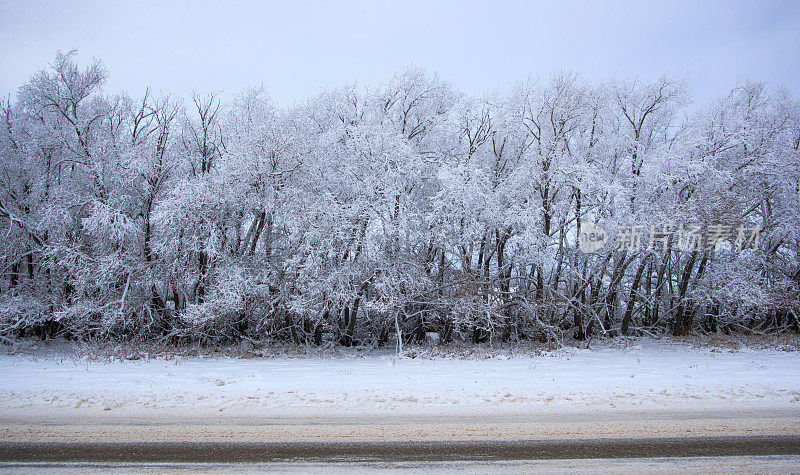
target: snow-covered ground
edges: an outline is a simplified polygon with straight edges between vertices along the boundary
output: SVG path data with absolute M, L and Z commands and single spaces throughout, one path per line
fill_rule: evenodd
M 627 407 L 642 410 L 725 408 L 800 408 L 800 352 L 761 349 L 741 349 L 699 348 L 677 342 L 642 339 L 622 348 L 606 344 L 587 349 L 562 349 L 538 356 L 502 356 L 479 360 L 399 358 L 390 354 L 328 358 L 158 358 L 133 361 L 100 361 L 66 356 L 51 352 L 0 356 L 0 415 L 7 417 L 24 413 L 57 413 L 143 414 L 160 411 L 183 411 L 189 414 L 218 413 L 260 414 L 272 417 L 381 414 L 390 415 L 435 413 L 449 415 L 585 410 L 612 411 Z

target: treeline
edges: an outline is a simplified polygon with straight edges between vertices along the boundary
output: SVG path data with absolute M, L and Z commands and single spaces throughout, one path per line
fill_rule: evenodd
M 3 103 L 0 136 L 0 225 L 3 233 L 0 281 L 0 339 L 32 336 L 83 339 L 138 339 L 215 344 L 241 340 L 376 346 L 420 339 L 434 331 L 444 340 L 585 339 L 589 334 L 687 334 L 693 331 L 730 332 L 798 331 L 800 276 L 800 106 L 787 90 L 744 82 L 711 105 L 691 108 L 687 85 L 673 80 L 590 83 L 569 72 L 519 84 L 510 94 L 468 97 L 423 70 L 408 69 L 377 88 L 348 87 L 327 91 L 292 109 L 275 109 L 264 89 L 247 89 L 224 103 L 219 95 L 193 95 L 190 102 L 146 92 L 138 97 L 103 93 L 107 73 L 99 61 L 81 68 L 73 52 L 59 55 Z M 608 231 L 609 242 L 592 250 L 582 247 L 587 229 Z M 691 225 L 707 237 L 688 245 L 677 231 Z M 646 230 L 639 244 L 620 240 L 624 229 Z M 752 230 L 743 244 L 742 227 Z

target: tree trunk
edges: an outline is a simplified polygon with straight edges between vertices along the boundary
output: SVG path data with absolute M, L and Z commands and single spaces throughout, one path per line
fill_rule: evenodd
M 617 260 L 612 278 L 609 284 L 609 290 L 606 297 L 605 308 L 606 309 L 605 318 L 603 323 L 607 331 L 612 326 L 614 318 L 616 317 L 616 306 L 618 286 L 624 275 L 624 272 L 629 262 L 626 263 L 627 250 L 624 250 Z
M 679 285 L 679 302 L 675 320 L 675 324 L 673 330 L 673 336 L 686 336 L 690 332 L 692 321 L 692 314 L 686 312 L 686 306 L 685 297 L 692 271 L 697 258 L 697 252 L 695 249 L 692 253 L 684 268 Z
M 622 335 L 627 335 L 632 318 L 638 290 L 644 270 L 649 260 L 647 256 L 644 256 L 641 260 L 635 277 L 630 290 L 626 311 L 622 322 L 621 329 Z
M 249 251 L 249 255 L 253 255 L 256 249 L 258 241 L 265 225 L 266 213 L 262 211 L 258 218 L 258 223 L 253 235 L 252 243 Z
M 202 304 L 205 300 L 205 284 L 206 276 L 208 269 L 208 257 L 205 251 L 199 251 L 198 256 L 199 276 L 196 291 L 196 300 L 198 304 Z

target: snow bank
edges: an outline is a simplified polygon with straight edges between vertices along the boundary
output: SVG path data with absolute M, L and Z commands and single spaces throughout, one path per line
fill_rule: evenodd
M 46 355 L 0 356 L 0 411 L 6 415 L 37 409 L 55 411 L 108 411 L 139 412 L 189 409 L 197 414 L 224 411 L 280 417 L 288 415 L 441 413 L 446 414 L 471 414 L 483 412 L 554 411 L 591 408 L 600 411 L 629 406 L 645 409 L 674 406 L 685 409 L 709 407 L 799 407 L 800 397 L 800 352 L 746 349 L 738 351 L 696 348 L 672 342 L 642 340 L 626 348 L 565 349 L 534 357 L 502 357 L 480 360 L 397 358 L 389 355 L 368 357 L 248 359 L 220 358 L 184 358 L 102 362 Z

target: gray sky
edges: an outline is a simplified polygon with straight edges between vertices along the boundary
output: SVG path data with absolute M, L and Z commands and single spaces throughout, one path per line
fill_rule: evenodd
M 149 84 L 154 90 L 184 95 L 189 91 L 234 93 L 249 85 L 263 84 L 276 102 L 283 106 L 302 101 L 324 88 L 355 82 L 376 85 L 386 81 L 403 66 L 414 64 L 438 73 L 457 88 L 473 95 L 506 87 L 529 76 L 546 76 L 559 69 L 571 69 L 594 81 L 614 76 L 653 79 L 665 73 L 677 77 L 689 76 L 698 104 L 727 93 L 740 77 L 786 85 L 796 97 L 800 95 L 800 1 L 661 1 L 573 2 L 455 1 L 361 1 L 345 2 L 299 1 L 270 2 L 96 1 L 0 1 L 0 94 L 12 93 L 36 71 L 46 66 L 58 50 L 79 49 L 82 64 L 97 56 L 111 72 L 107 91 L 125 90 L 138 97 Z

